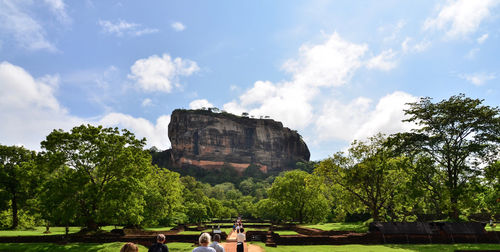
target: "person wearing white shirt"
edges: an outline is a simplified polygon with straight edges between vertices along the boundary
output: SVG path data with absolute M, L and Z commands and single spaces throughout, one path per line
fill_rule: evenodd
M 245 237 L 246 239 L 244 232 L 244 228 L 242 227 L 238 230 L 240 231 L 237 235 L 237 252 L 244 252 L 244 247 Z

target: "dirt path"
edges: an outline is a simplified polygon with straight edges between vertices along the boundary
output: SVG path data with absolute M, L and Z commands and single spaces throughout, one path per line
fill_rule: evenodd
M 236 244 L 237 246 L 236 239 L 236 232 L 232 231 L 228 237 L 227 236 L 226 242 L 220 244 L 223 246 L 224 246 L 226 252 L 236 252 Z M 244 245 L 244 251 L 247 252 L 266 252 L 261 247 L 257 245 L 249 244 L 245 242 Z

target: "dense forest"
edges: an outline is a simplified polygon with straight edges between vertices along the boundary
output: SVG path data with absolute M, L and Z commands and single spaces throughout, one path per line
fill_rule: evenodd
M 325 221 L 349 221 L 370 219 L 384 221 L 446 220 L 453 221 L 482 218 L 493 218 L 500 214 L 500 109 L 487 106 L 480 100 L 458 95 L 436 103 L 429 98 L 422 98 L 419 102 L 411 103 L 406 111 L 407 121 L 416 124 L 414 130 L 390 135 L 377 134 L 368 139 L 354 141 L 346 151 L 334 153 L 329 158 L 319 161 L 295 164 L 290 170 L 276 174 L 264 174 L 256 167 L 250 166 L 241 177 L 228 166 L 213 172 L 192 168 L 181 169 L 170 166 L 164 157 L 169 154 L 153 148 L 145 149 L 146 139 L 137 139 L 129 130 L 88 125 L 77 126 L 69 131 L 53 130 L 41 144 L 41 151 L 37 152 L 17 146 L 0 146 L 0 227 L 13 229 L 34 226 L 81 226 L 93 231 L 104 225 L 119 225 L 139 227 L 185 223 L 197 223 L 214 218 L 224 219 L 238 216 L 284 222 L 315 223 Z

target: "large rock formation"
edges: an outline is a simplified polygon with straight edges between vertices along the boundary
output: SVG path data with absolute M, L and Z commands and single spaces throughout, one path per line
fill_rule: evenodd
M 242 117 L 227 113 L 216 113 L 206 110 L 178 110 L 173 111 L 168 129 L 168 134 L 172 147 L 171 155 L 174 163 L 178 166 L 191 165 L 207 169 L 219 168 L 225 165 L 230 165 L 241 173 L 251 164 L 256 165 L 264 172 L 273 171 L 281 171 L 294 166 L 297 161 L 309 161 L 310 153 L 307 146 L 298 133 L 285 127 L 279 122 L 269 119 L 257 119 Z

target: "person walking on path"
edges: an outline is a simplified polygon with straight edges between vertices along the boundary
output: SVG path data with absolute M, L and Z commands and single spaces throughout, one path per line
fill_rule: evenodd
M 217 251 L 213 248 L 208 246 L 210 244 L 211 240 L 210 234 L 206 233 L 202 233 L 199 238 L 199 242 L 200 246 L 192 250 L 192 252 L 215 252 Z
M 149 252 L 169 252 L 169 251 L 168 247 L 164 244 L 166 240 L 165 235 L 161 234 L 158 234 L 156 240 L 157 242 L 150 247 L 148 251 Z
M 223 248 L 220 244 L 219 245 L 221 238 L 219 234 L 215 234 L 214 236 L 213 243 L 208 246 L 211 247 L 215 249 L 216 251 L 217 252 L 225 252 L 224 246 Z
M 244 252 L 244 246 L 245 238 L 246 238 L 244 233 L 244 229 L 242 226 L 239 230 L 239 233 L 237 235 L 237 239 L 236 237 L 237 243 L 237 252 Z

